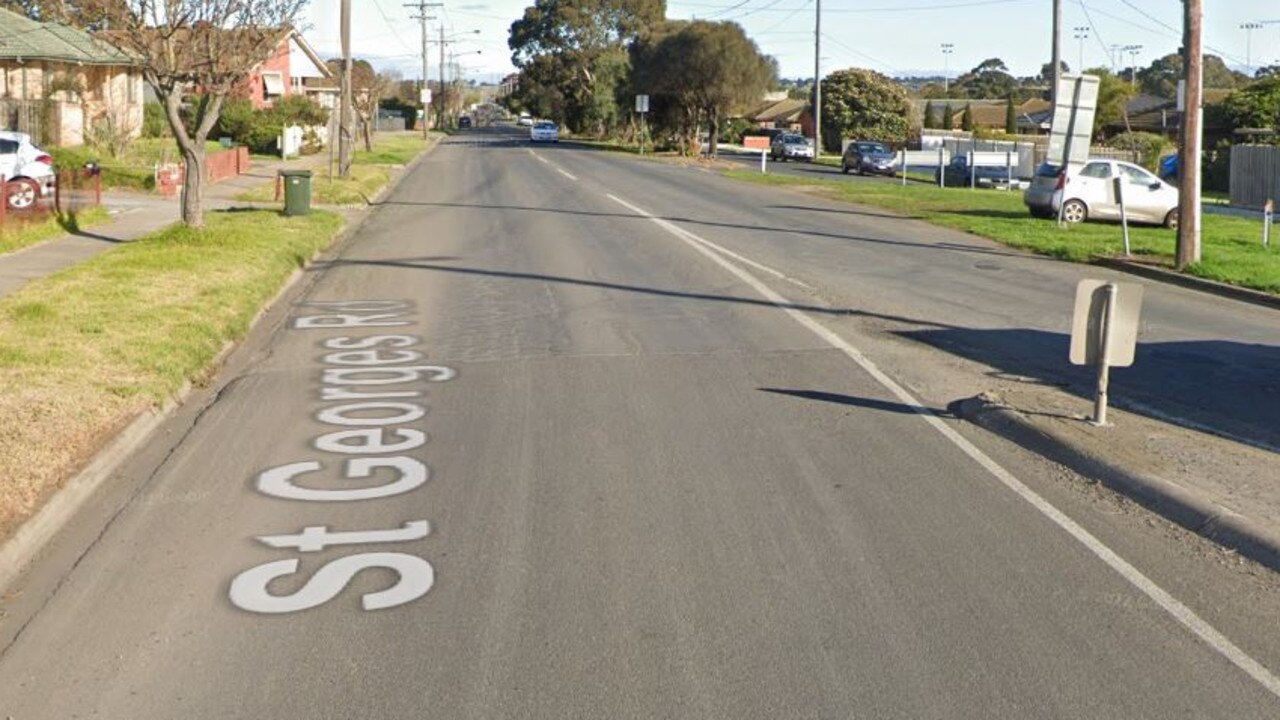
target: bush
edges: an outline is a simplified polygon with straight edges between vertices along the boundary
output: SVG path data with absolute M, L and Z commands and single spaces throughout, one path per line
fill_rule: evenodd
M 724 143 L 741 143 L 744 135 L 747 131 L 754 127 L 752 123 L 744 118 L 735 118 L 722 124 L 721 131 L 718 141 Z
M 263 110 L 255 110 L 251 102 L 244 98 L 232 98 L 225 101 L 212 137 L 230 137 L 235 143 L 246 146 L 253 152 L 270 153 L 277 151 L 277 139 L 282 133 L 284 127 L 294 125 L 308 127 L 327 124 L 329 114 L 315 102 L 303 96 L 288 96 L 277 101 L 274 106 Z
M 144 112 L 142 132 L 143 137 L 152 138 L 169 137 L 171 133 L 164 108 L 160 103 L 149 102 L 144 104 Z
M 1107 142 L 1107 146 L 1112 148 L 1137 152 L 1139 156 L 1139 164 L 1153 171 L 1157 171 L 1160 157 L 1174 150 L 1174 146 L 1172 142 L 1163 136 L 1157 134 L 1144 132 L 1130 132 L 1117 135 Z

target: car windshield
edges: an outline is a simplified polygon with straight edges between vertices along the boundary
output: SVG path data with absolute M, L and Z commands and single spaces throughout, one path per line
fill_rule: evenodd
M 1059 166 L 1047 162 L 1041 164 L 1037 169 L 1035 175 L 1042 178 L 1056 178 L 1060 172 Z
M 807 144 L 808 140 L 802 136 L 794 135 L 786 136 L 784 140 L 787 144 Z
M 540 122 L 536 124 L 536 129 L 549 130 L 553 130 L 557 128 L 556 124 L 552 122 Z
M 859 150 L 864 153 L 877 153 L 886 154 L 891 151 L 884 145 L 877 143 L 863 143 L 858 145 Z

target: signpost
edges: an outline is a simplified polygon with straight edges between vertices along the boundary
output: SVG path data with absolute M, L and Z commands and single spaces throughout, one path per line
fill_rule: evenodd
M 1270 236 L 1274 218 L 1274 208 L 1275 204 L 1274 200 L 1268 200 L 1264 206 L 1263 237 L 1263 248 L 1269 248 L 1270 244 Z
M 1119 208 L 1123 235 L 1124 251 L 1124 255 L 1127 257 L 1131 255 L 1130 237 L 1126 203 L 1124 188 L 1127 181 L 1122 177 L 1116 177 L 1114 180 L 1114 190 Z
M 635 100 L 635 111 L 640 114 L 641 124 L 640 149 L 640 154 L 643 155 L 646 130 L 645 116 L 649 111 L 649 95 L 645 94 L 637 94 Z
M 1088 75 L 1062 75 L 1054 93 L 1055 103 L 1046 162 L 1058 166 L 1069 182 L 1071 167 L 1081 165 L 1087 160 L 1092 136 L 1100 84 L 1099 77 Z M 1066 204 L 1059 198 L 1058 222 L 1062 225 L 1062 207 Z
M 1143 291 L 1143 285 L 1132 283 L 1118 283 L 1086 279 L 1078 284 L 1074 309 L 1070 350 L 1070 361 L 1077 365 L 1095 365 L 1097 369 L 1097 387 L 1092 424 L 1105 427 L 1108 404 L 1109 372 L 1111 367 L 1128 367 L 1134 363 Z

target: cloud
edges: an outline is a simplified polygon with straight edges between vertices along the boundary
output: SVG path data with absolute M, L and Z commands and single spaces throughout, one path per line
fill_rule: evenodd
M 457 9 L 465 11 L 486 11 L 491 7 L 486 4 L 469 4 L 459 6 Z

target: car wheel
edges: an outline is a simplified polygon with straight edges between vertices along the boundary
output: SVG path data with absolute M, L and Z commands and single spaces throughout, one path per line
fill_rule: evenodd
M 842 164 L 842 173 L 846 175 L 850 173 L 850 169 L 848 165 L 844 164 Z
M 1062 217 L 1065 222 L 1072 224 L 1076 224 L 1084 222 L 1088 217 L 1088 210 L 1086 205 L 1081 201 L 1077 199 L 1073 199 L 1066 202 L 1062 209 Z
M 1167 228 L 1176 230 L 1178 228 L 1179 218 L 1179 211 L 1175 208 L 1166 215 L 1163 224 Z
M 15 210 L 24 210 L 32 208 L 36 203 L 39 197 L 39 187 L 33 180 L 22 178 L 6 182 L 6 196 L 7 208 Z

